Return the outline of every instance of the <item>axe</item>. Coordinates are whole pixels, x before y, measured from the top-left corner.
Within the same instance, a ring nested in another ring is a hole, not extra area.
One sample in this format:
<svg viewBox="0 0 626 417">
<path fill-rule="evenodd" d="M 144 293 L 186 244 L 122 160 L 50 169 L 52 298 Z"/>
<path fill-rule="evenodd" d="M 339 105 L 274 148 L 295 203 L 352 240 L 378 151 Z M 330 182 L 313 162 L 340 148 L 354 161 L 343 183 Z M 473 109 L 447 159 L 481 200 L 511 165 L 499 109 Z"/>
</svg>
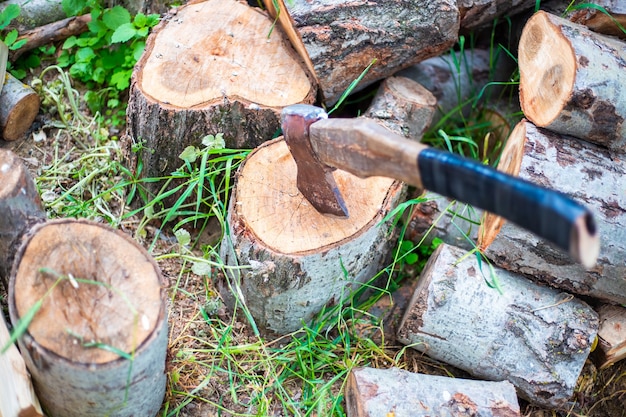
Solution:
<svg viewBox="0 0 626 417">
<path fill-rule="evenodd" d="M 426 146 L 398 135 L 368 119 L 329 119 L 324 109 L 310 105 L 297 104 L 285 107 L 281 113 L 281 122 L 285 141 L 297 165 L 297 188 L 319 213 L 347 218 L 348 211 L 333 176 L 333 169 L 341 169 L 362 178 L 373 176 L 389 177 L 472 205 L 502 217 L 536 234 L 569 253 L 572 258 L 590 269 L 595 263 L 599 253 L 599 238 L 592 213 L 567 195 L 507 174 L 468 158 Z"/>
</svg>

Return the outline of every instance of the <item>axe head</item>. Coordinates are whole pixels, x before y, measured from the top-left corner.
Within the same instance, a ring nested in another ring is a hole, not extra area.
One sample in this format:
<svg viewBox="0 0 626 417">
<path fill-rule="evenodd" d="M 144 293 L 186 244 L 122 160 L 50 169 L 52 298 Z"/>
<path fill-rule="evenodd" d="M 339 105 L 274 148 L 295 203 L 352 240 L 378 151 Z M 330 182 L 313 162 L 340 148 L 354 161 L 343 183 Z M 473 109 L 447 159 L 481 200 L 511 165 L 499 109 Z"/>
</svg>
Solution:
<svg viewBox="0 0 626 417">
<path fill-rule="evenodd" d="M 309 127 L 317 121 L 328 117 L 327 113 L 321 108 L 312 105 L 296 104 L 284 108 L 281 115 L 281 124 L 285 141 L 297 165 L 297 188 L 319 213 L 340 217 L 348 217 L 348 211 L 333 176 L 333 169 L 321 161 L 317 156 L 311 144 L 309 137 Z"/>
</svg>

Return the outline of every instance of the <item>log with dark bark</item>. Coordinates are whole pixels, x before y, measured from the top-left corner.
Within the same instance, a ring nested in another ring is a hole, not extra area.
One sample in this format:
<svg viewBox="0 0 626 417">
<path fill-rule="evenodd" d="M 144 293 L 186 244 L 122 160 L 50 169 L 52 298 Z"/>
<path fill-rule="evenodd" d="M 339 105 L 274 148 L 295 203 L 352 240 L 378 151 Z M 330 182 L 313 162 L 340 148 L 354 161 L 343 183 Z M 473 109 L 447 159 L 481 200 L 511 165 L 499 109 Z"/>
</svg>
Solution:
<svg viewBox="0 0 626 417">
<path fill-rule="evenodd" d="M 519 395 L 535 404 L 552 408 L 563 407 L 573 394 L 576 383 L 598 330 L 598 316 L 589 306 L 570 295 L 534 283 L 523 277 L 495 267 L 491 269 L 484 261 L 479 263 L 475 256 L 461 249 L 442 244 L 435 250 L 423 271 L 413 297 L 405 313 L 398 332 L 398 340 L 437 359 L 462 369 L 479 378 L 497 381 L 508 380 L 516 386 Z M 496 280 L 500 291 L 486 284 Z"/>
<path fill-rule="evenodd" d="M 9 61 L 14 61 L 19 58 L 22 54 L 26 52 L 47 44 L 64 40 L 72 36 L 76 36 L 88 30 L 88 24 L 91 20 L 91 14 L 71 17 L 22 32 L 17 40 L 27 40 L 26 44 L 18 49 L 10 51 L 9 56 Z"/>
<path fill-rule="evenodd" d="M 623 28 L 626 27 L 626 3 L 622 0 L 593 0 L 594 7 L 579 9 L 572 13 L 568 18 L 573 22 L 585 25 L 595 32 L 626 38 L 626 34 Z M 599 9 L 598 7 L 604 8 L 608 15 Z"/>
<path fill-rule="evenodd" d="M 18 156 L 11 151 L 0 149 L 0 200 L 0 238 L 0 279 L 5 289 L 8 289 L 8 281 L 11 266 L 16 249 L 23 234 L 34 224 L 43 221 L 46 217 L 37 188 L 30 174 Z"/>
<path fill-rule="evenodd" d="M 598 34 L 583 26 L 544 12 L 540 11 L 527 22 L 522 33 L 519 46 L 520 98 L 522 109 L 527 118 L 537 125 L 559 133 L 570 135 L 605 146 L 616 152 L 626 152 L 626 91 L 622 85 L 622 76 L 626 59 L 626 44 L 616 39 Z"/>
<path fill-rule="evenodd" d="M 550 188 L 569 194 L 577 201 L 589 207 L 594 213 L 600 238 L 600 252 L 596 266 L 588 270 L 571 260 L 569 256 L 531 233 L 491 215 L 487 215 L 479 235 L 479 244 L 485 252 L 486 256 L 499 266 L 568 291 L 589 296 L 614 303 L 626 303 L 626 264 L 626 195 L 623 191 L 626 174 L 626 160 L 613 158 L 607 149 L 570 137 L 565 137 L 536 126 L 525 120 L 517 125 L 504 148 L 498 169 Z"/>
<path fill-rule="evenodd" d="M 386 79 L 381 83 L 373 100 L 363 116 L 374 119 L 390 130 L 398 134 L 420 142 L 426 130 L 430 127 L 433 116 L 436 111 L 437 100 L 432 94 L 417 82 L 408 78 L 399 76 L 393 76 Z"/>
<path fill-rule="evenodd" d="M 5 352 L 0 352 L 0 379 L 1 383 L 0 396 L 0 416 L 13 417 L 39 417 L 43 416 L 40 404 L 34 392 L 30 377 L 25 365 L 24 361 L 15 345 L 11 344 Z M 2 312 L 0 312 L 0 349 L 4 348 L 11 338 Z"/>
<path fill-rule="evenodd" d="M 514 386 L 507 381 L 498 382 L 480 381 L 414 373 L 396 368 L 387 369 L 365 368 L 357 368 L 350 371 L 345 388 L 347 415 L 351 417 L 398 416 L 424 417 L 429 416 L 453 416 L 512 417 L 521 415 Z"/>
<path fill-rule="evenodd" d="M 272 138 L 280 128 L 280 111 L 284 106 L 297 103 L 313 103 L 316 91 L 300 60 L 280 31 L 272 29 L 272 19 L 257 9 L 234 0 L 210 0 L 180 7 L 175 14 L 165 19 L 156 27 L 147 40 L 146 48 L 133 73 L 127 116 L 128 134 L 124 142 L 131 167 L 137 160 L 130 150 L 134 144 L 142 143 L 141 159 L 144 165 L 143 176 L 159 178 L 180 166 L 179 154 L 189 145 L 199 146 L 203 137 L 210 134 L 222 133 L 228 148 L 250 148 Z"/>
<path fill-rule="evenodd" d="M 39 111 L 40 105 L 40 100 L 38 95 L 32 88 L 18 80 L 10 74 L 6 74 L 6 76 L 0 97 L 0 132 L 3 139 L 7 141 L 13 141 L 24 137 L 25 133 L 29 130 Z"/>
<path fill-rule="evenodd" d="M 381 224 L 382 219 L 396 206 L 403 195 L 404 186 L 388 178 L 376 177 L 361 179 L 342 171 L 335 171 L 334 175 L 350 213 L 349 218 L 335 218 L 318 213 L 296 188 L 296 165 L 284 141 L 278 139 L 266 143 L 257 148 L 240 167 L 236 176 L 236 187 L 231 198 L 228 222 L 229 230 L 221 244 L 221 256 L 228 268 L 217 284 L 222 296 L 232 309 L 237 299 L 245 303 L 260 330 L 269 333 L 287 333 L 299 329 L 326 306 L 332 306 L 353 290 L 358 290 L 363 283 L 373 278 L 383 267 L 392 244 L 388 222 Z"/>
<path fill-rule="evenodd" d="M 165 391 L 165 359 L 167 348 L 167 319 L 164 281 L 156 264 L 145 250 L 129 237 L 102 224 L 76 220 L 57 220 L 36 225 L 29 230 L 17 252 L 11 273 L 8 300 L 11 320 L 13 324 L 35 312 L 26 332 L 17 341 L 32 377 L 35 389 L 43 407 L 49 416 L 154 416 L 159 412 Z"/>
<path fill-rule="evenodd" d="M 63 10 L 60 0 L 5 0 L 0 5 L 0 11 L 4 10 L 8 5 L 15 4 L 20 7 L 20 15 L 12 21 L 6 29 L 9 30 L 16 29 L 21 32 L 51 23 L 68 17 Z"/>
<path fill-rule="evenodd" d="M 599 369 L 604 369 L 625 358 L 626 358 L 626 308 L 614 305 L 604 304 L 597 308 L 600 321 L 600 327 L 598 331 L 598 343 L 593 358 Z"/>
<path fill-rule="evenodd" d="M 535 6 L 537 0 L 517 0 L 513 1 L 509 0 L 457 0 L 457 2 L 461 17 L 461 29 L 467 32 L 489 25 L 497 18 L 507 16 L 509 17 L 517 13 L 530 9 Z"/>
<path fill-rule="evenodd" d="M 280 1 L 278 16 L 282 27 L 315 74 L 326 104 L 334 104 L 352 81 L 356 80 L 372 61 L 377 60 L 359 84 L 359 89 L 387 77 L 400 70 L 425 59 L 438 55 L 452 46 L 458 38 L 459 14 L 455 0 L 432 0 L 345 2 L 337 0 L 326 1 L 314 0 Z M 275 16 L 274 0 L 263 0 L 266 7 Z"/>
</svg>

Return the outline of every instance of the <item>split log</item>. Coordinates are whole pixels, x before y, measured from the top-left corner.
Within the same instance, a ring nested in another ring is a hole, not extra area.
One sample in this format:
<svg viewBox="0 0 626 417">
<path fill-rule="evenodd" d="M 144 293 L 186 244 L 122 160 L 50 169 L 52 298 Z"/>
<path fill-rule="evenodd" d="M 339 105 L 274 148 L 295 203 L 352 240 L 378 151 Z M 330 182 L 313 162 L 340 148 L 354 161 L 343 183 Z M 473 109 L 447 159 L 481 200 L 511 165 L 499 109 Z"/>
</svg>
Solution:
<svg viewBox="0 0 626 417">
<path fill-rule="evenodd" d="M 280 112 L 284 106 L 299 103 L 313 103 L 316 91 L 300 60 L 278 30 L 272 31 L 272 20 L 260 10 L 234 0 L 208 0 L 179 8 L 175 15 L 161 21 L 148 37 L 145 51 L 135 68 L 132 78 L 127 115 L 128 134 L 124 144 L 131 166 L 136 165 L 136 157 L 131 151 L 133 144 L 144 144 L 138 157 L 143 161 L 145 177 L 162 177 L 181 165 L 179 156 L 188 145 L 200 146 L 203 136 L 222 133 L 228 148 L 252 148 L 273 137 L 280 128 Z"/>
<path fill-rule="evenodd" d="M 24 361 L 15 345 L 11 344 L 7 351 L 0 354 L 0 417 L 39 417 L 43 416 L 40 404 L 34 392 L 30 378 L 25 366 Z M 4 347 L 10 339 L 10 335 L 5 322 L 4 315 L 0 312 L 0 349 Z"/>
<path fill-rule="evenodd" d="M 367 110 L 362 116 L 374 119 L 390 130 L 402 136 L 420 141 L 426 130 L 430 127 L 433 116 L 436 110 L 437 100 L 430 92 L 414 80 L 399 76 L 393 76 L 384 80 L 380 85 L 376 94 Z"/>
<path fill-rule="evenodd" d="M 22 138 L 31 126 L 39 111 L 40 105 L 40 99 L 36 92 L 30 87 L 18 80 L 10 74 L 6 74 L 4 84 L 0 93 L 0 132 L 4 140 L 11 141 Z"/>
<path fill-rule="evenodd" d="M 166 385 L 165 362 L 168 341 L 165 284 L 157 265 L 145 250 L 129 237 L 104 225 L 79 220 L 59 220 L 36 225 L 28 231 L 16 255 L 11 274 L 8 301 L 11 320 L 14 324 L 34 311 L 34 317 L 25 333 L 17 341 L 32 377 L 34 386 L 43 407 L 49 416 L 155 416 L 161 407 Z"/>
<path fill-rule="evenodd" d="M 498 169 L 511 174 L 570 195 L 580 203 L 589 207 L 595 215 L 600 241 L 600 252 L 596 266 L 588 270 L 571 260 L 569 256 L 533 234 L 491 215 L 487 216 L 479 233 L 479 244 L 486 256 L 499 266 L 573 293 L 586 295 L 613 303 L 626 303 L 626 264 L 626 196 L 623 185 L 626 174 L 626 160 L 612 159 L 609 150 L 571 137 L 565 137 L 535 126 L 531 122 L 523 121 L 516 126 L 503 151 Z"/>
<path fill-rule="evenodd" d="M 403 416 L 455 416 L 512 417 L 521 415 L 514 387 L 507 381 L 497 382 L 479 381 L 413 373 L 396 368 L 387 369 L 357 368 L 351 371 L 348 377 L 345 390 L 348 417 Z"/>
<path fill-rule="evenodd" d="M 593 4 L 604 8 L 610 15 L 609 16 L 596 8 L 586 8 L 577 10 L 568 17 L 573 22 L 584 25 L 596 32 L 604 34 L 626 38 L 626 34 L 622 28 L 626 27 L 626 3 L 622 0 L 594 0 Z M 622 26 L 621 29 L 618 24 Z"/>
<path fill-rule="evenodd" d="M 503 51 L 498 49 L 496 53 L 482 49 L 474 49 L 440 56 L 426 60 L 400 71 L 397 75 L 411 79 L 422 85 L 435 96 L 439 110 L 433 117 L 432 125 L 436 125 L 442 118 L 454 112 L 463 117 L 467 116 L 473 107 L 489 97 L 495 97 L 500 90 L 499 86 L 486 86 L 493 81 L 507 81 L 512 71 L 508 61 L 503 55 Z"/>
<path fill-rule="evenodd" d="M 442 244 L 435 251 L 421 274 L 417 288 L 400 325 L 398 340 L 437 359 L 462 369 L 479 378 L 496 381 L 509 380 L 517 388 L 519 396 L 544 407 L 556 408 L 564 406 L 573 394 L 575 386 L 598 330 L 598 316 L 590 307 L 572 296 L 534 283 L 519 275 L 497 268 L 491 274 L 486 262 L 478 263 L 475 257 L 460 249 Z M 496 278 L 502 293 L 487 285 L 486 281 L 492 282 Z"/>
<path fill-rule="evenodd" d="M 626 92 L 622 85 L 622 76 L 626 59 L 626 44 L 616 39 L 595 33 L 583 26 L 541 11 L 529 20 L 523 30 L 519 46 L 520 92 L 521 107 L 526 117 L 538 126 L 560 133 L 570 135 L 605 146 L 616 152 L 626 152 Z"/>
<path fill-rule="evenodd" d="M 0 243 L 0 281 L 8 291 L 8 279 L 13 258 L 22 235 L 34 224 L 43 221 L 46 217 L 37 188 L 30 174 L 18 156 L 14 153 L 4 149 L 0 149 L 0 200 Z"/>
<path fill-rule="evenodd" d="M 221 244 L 221 258 L 229 268 L 218 283 L 220 293 L 228 306 L 233 308 L 236 301 L 245 303 L 260 330 L 264 332 L 285 333 L 295 331 L 313 319 L 324 307 L 333 305 L 376 275 L 383 267 L 392 244 L 388 222 L 381 224 L 382 220 L 398 203 L 404 193 L 401 183 L 387 178 L 377 177 L 361 179 L 343 171 L 335 171 L 334 175 L 350 214 L 350 218 L 337 218 L 323 215 L 316 211 L 296 188 L 296 165 L 284 141 L 279 139 L 264 143 L 248 156 L 236 174 L 236 186 L 231 198 L 228 217 L 229 230 Z"/>
<path fill-rule="evenodd" d="M 519 0 L 515 1 L 507 0 L 458 0 L 457 3 L 461 16 L 461 20 L 460 24 L 463 31 L 468 32 L 490 24 L 499 17 L 510 16 L 524 11 L 530 9 L 535 6 L 536 0 Z"/>
<path fill-rule="evenodd" d="M 71 17 L 55 22 L 22 32 L 17 40 L 27 40 L 26 44 L 16 50 L 9 51 L 9 61 L 14 61 L 19 58 L 22 54 L 26 52 L 47 44 L 64 40 L 72 36 L 78 35 L 88 30 L 88 24 L 91 20 L 91 13 L 79 16 Z"/>
<path fill-rule="evenodd" d="M 325 102 L 329 105 L 335 104 L 348 86 L 363 72 L 373 59 L 377 60 L 359 84 L 359 89 L 387 77 L 400 70 L 423 60 L 440 54 L 450 48 L 458 39 L 459 15 L 455 0 L 414 0 L 401 2 L 378 0 L 363 2 L 355 2 L 310 0 L 280 1 L 280 11 L 278 15 L 281 25 L 316 77 Z M 273 0 L 264 0 L 265 5 L 272 15 L 277 16 Z"/>
<path fill-rule="evenodd" d="M 599 315 L 600 323 L 598 334 L 598 343 L 593 355 L 596 364 L 600 369 L 604 369 L 625 358 L 626 358 L 626 308 L 619 306 L 604 304 L 597 309 Z"/>
</svg>

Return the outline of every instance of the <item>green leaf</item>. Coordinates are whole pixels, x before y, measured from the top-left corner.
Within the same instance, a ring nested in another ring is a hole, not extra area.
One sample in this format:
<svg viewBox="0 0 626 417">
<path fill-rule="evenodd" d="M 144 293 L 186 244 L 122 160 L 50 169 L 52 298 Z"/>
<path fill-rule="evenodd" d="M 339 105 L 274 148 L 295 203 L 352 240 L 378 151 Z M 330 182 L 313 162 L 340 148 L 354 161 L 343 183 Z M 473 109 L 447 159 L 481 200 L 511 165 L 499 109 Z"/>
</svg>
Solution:
<svg viewBox="0 0 626 417">
<path fill-rule="evenodd" d="M 131 23 L 131 16 L 129 12 L 123 7 L 118 5 L 114 7 L 103 12 L 102 20 L 107 27 L 112 30 L 116 30 L 120 26 L 127 23 Z"/>
<path fill-rule="evenodd" d="M 77 38 L 76 36 L 70 36 L 70 37 L 66 39 L 62 46 L 62 49 L 69 49 L 75 46 L 76 46 Z"/>
<path fill-rule="evenodd" d="M 105 69 L 100 66 L 99 66 L 95 68 L 95 69 L 92 76 L 92 80 L 99 84 L 103 84 L 105 82 L 106 76 L 107 73 Z"/>
<path fill-rule="evenodd" d="M 59 67 L 64 68 L 74 63 L 74 56 L 69 54 L 67 50 L 63 50 L 57 59 L 57 65 L 59 65 Z"/>
<path fill-rule="evenodd" d="M 179 158 L 189 163 L 191 163 L 195 162 L 199 152 L 197 148 L 193 146 L 187 146 L 184 150 L 179 156 Z"/>
<path fill-rule="evenodd" d="M 133 22 L 135 27 L 138 28 L 144 28 L 148 22 L 148 18 L 145 14 L 141 13 L 138 13 L 135 17 Z"/>
<path fill-rule="evenodd" d="M 39 299 L 19 320 L 17 324 L 14 328 L 10 338 L 7 342 L 2 348 L 0 354 L 4 354 L 10 347 L 14 343 L 26 332 L 30 324 L 39 310 L 41 309 L 43 303 L 43 299 Z"/>
<path fill-rule="evenodd" d="M 410 253 L 409 255 L 408 253 L 404 259 L 404 260 L 406 264 L 411 265 L 415 264 L 418 260 L 418 255 L 414 253 Z"/>
<path fill-rule="evenodd" d="M 75 55 L 76 57 L 76 61 L 79 62 L 91 62 L 94 57 L 96 57 L 96 55 L 93 49 L 89 47 L 85 47 L 78 50 Z"/>
<path fill-rule="evenodd" d="M 70 68 L 70 75 L 73 77 L 82 81 L 86 81 L 90 79 L 91 72 L 92 68 L 90 64 L 82 62 L 74 63 Z"/>
<path fill-rule="evenodd" d="M 68 17 L 77 15 L 85 9 L 87 5 L 87 0 L 62 0 L 62 8 Z"/>
<path fill-rule="evenodd" d="M 151 14 L 147 16 L 147 21 L 146 26 L 151 28 L 157 25 L 160 19 L 160 15 L 158 14 Z"/>
<path fill-rule="evenodd" d="M 18 36 L 18 32 L 15 28 L 8 33 L 7 34 L 4 40 L 4 42 L 7 46 L 11 46 L 16 40 Z"/>
<path fill-rule="evenodd" d="M 0 29 L 3 29 L 10 24 L 12 20 L 19 16 L 20 12 L 20 6 L 16 4 L 9 4 L 0 14 Z"/>
<path fill-rule="evenodd" d="M 145 42 L 143 41 L 139 41 L 134 44 L 133 49 L 133 57 L 136 63 L 140 59 L 145 49 Z"/>
<path fill-rule="evenodd" d="M 28 40 L 26 39 L 22 39 L 12 44 L 9 48 L 11 50 L 16 50 L 20 48 L 27 43 Z"/>
<path fill-rule="evenodd" d="M 133 38 L 137 34 L 137 30 L 135 28 L 132 23 L 126 23 L 119 26 L 112 35 L 111 40 L 112 43 L 120 43 L 125 42 Z"/>
<path fill-rule="evenodd" d="M 124 90 L 128 88 L 130 84 L 130 80 L 132 73 L 132 69 L 124 70 L 116 72 L 111 76 L 110 84 L 119 90 Z"/>
<path fill-rule="evenodd" d="M 223 133 L 219 133 L 216 135 L 207 135 L 202 138 L 202 144 L 209 150 L 219 149 L 223 149 L 226 147 L 225 142 L 223 138 Z"/>
<path fill-rule="evenodd" d="M 137 30 L 137 35 L 139 38 L 143 38 L 147 37 L 147 36 L 149 32 L 149 28 L 148 27 L 144 27 Z"/>
<path fill-rule="evenodd" d="M 183 229 L 179 229 L 174 232 L 174 233 L 177 240 L 180 245 L 183 246 L 189 245 L 191 241 L 191 237 L 189 232 L 187 230 Z"/>
</svg>

